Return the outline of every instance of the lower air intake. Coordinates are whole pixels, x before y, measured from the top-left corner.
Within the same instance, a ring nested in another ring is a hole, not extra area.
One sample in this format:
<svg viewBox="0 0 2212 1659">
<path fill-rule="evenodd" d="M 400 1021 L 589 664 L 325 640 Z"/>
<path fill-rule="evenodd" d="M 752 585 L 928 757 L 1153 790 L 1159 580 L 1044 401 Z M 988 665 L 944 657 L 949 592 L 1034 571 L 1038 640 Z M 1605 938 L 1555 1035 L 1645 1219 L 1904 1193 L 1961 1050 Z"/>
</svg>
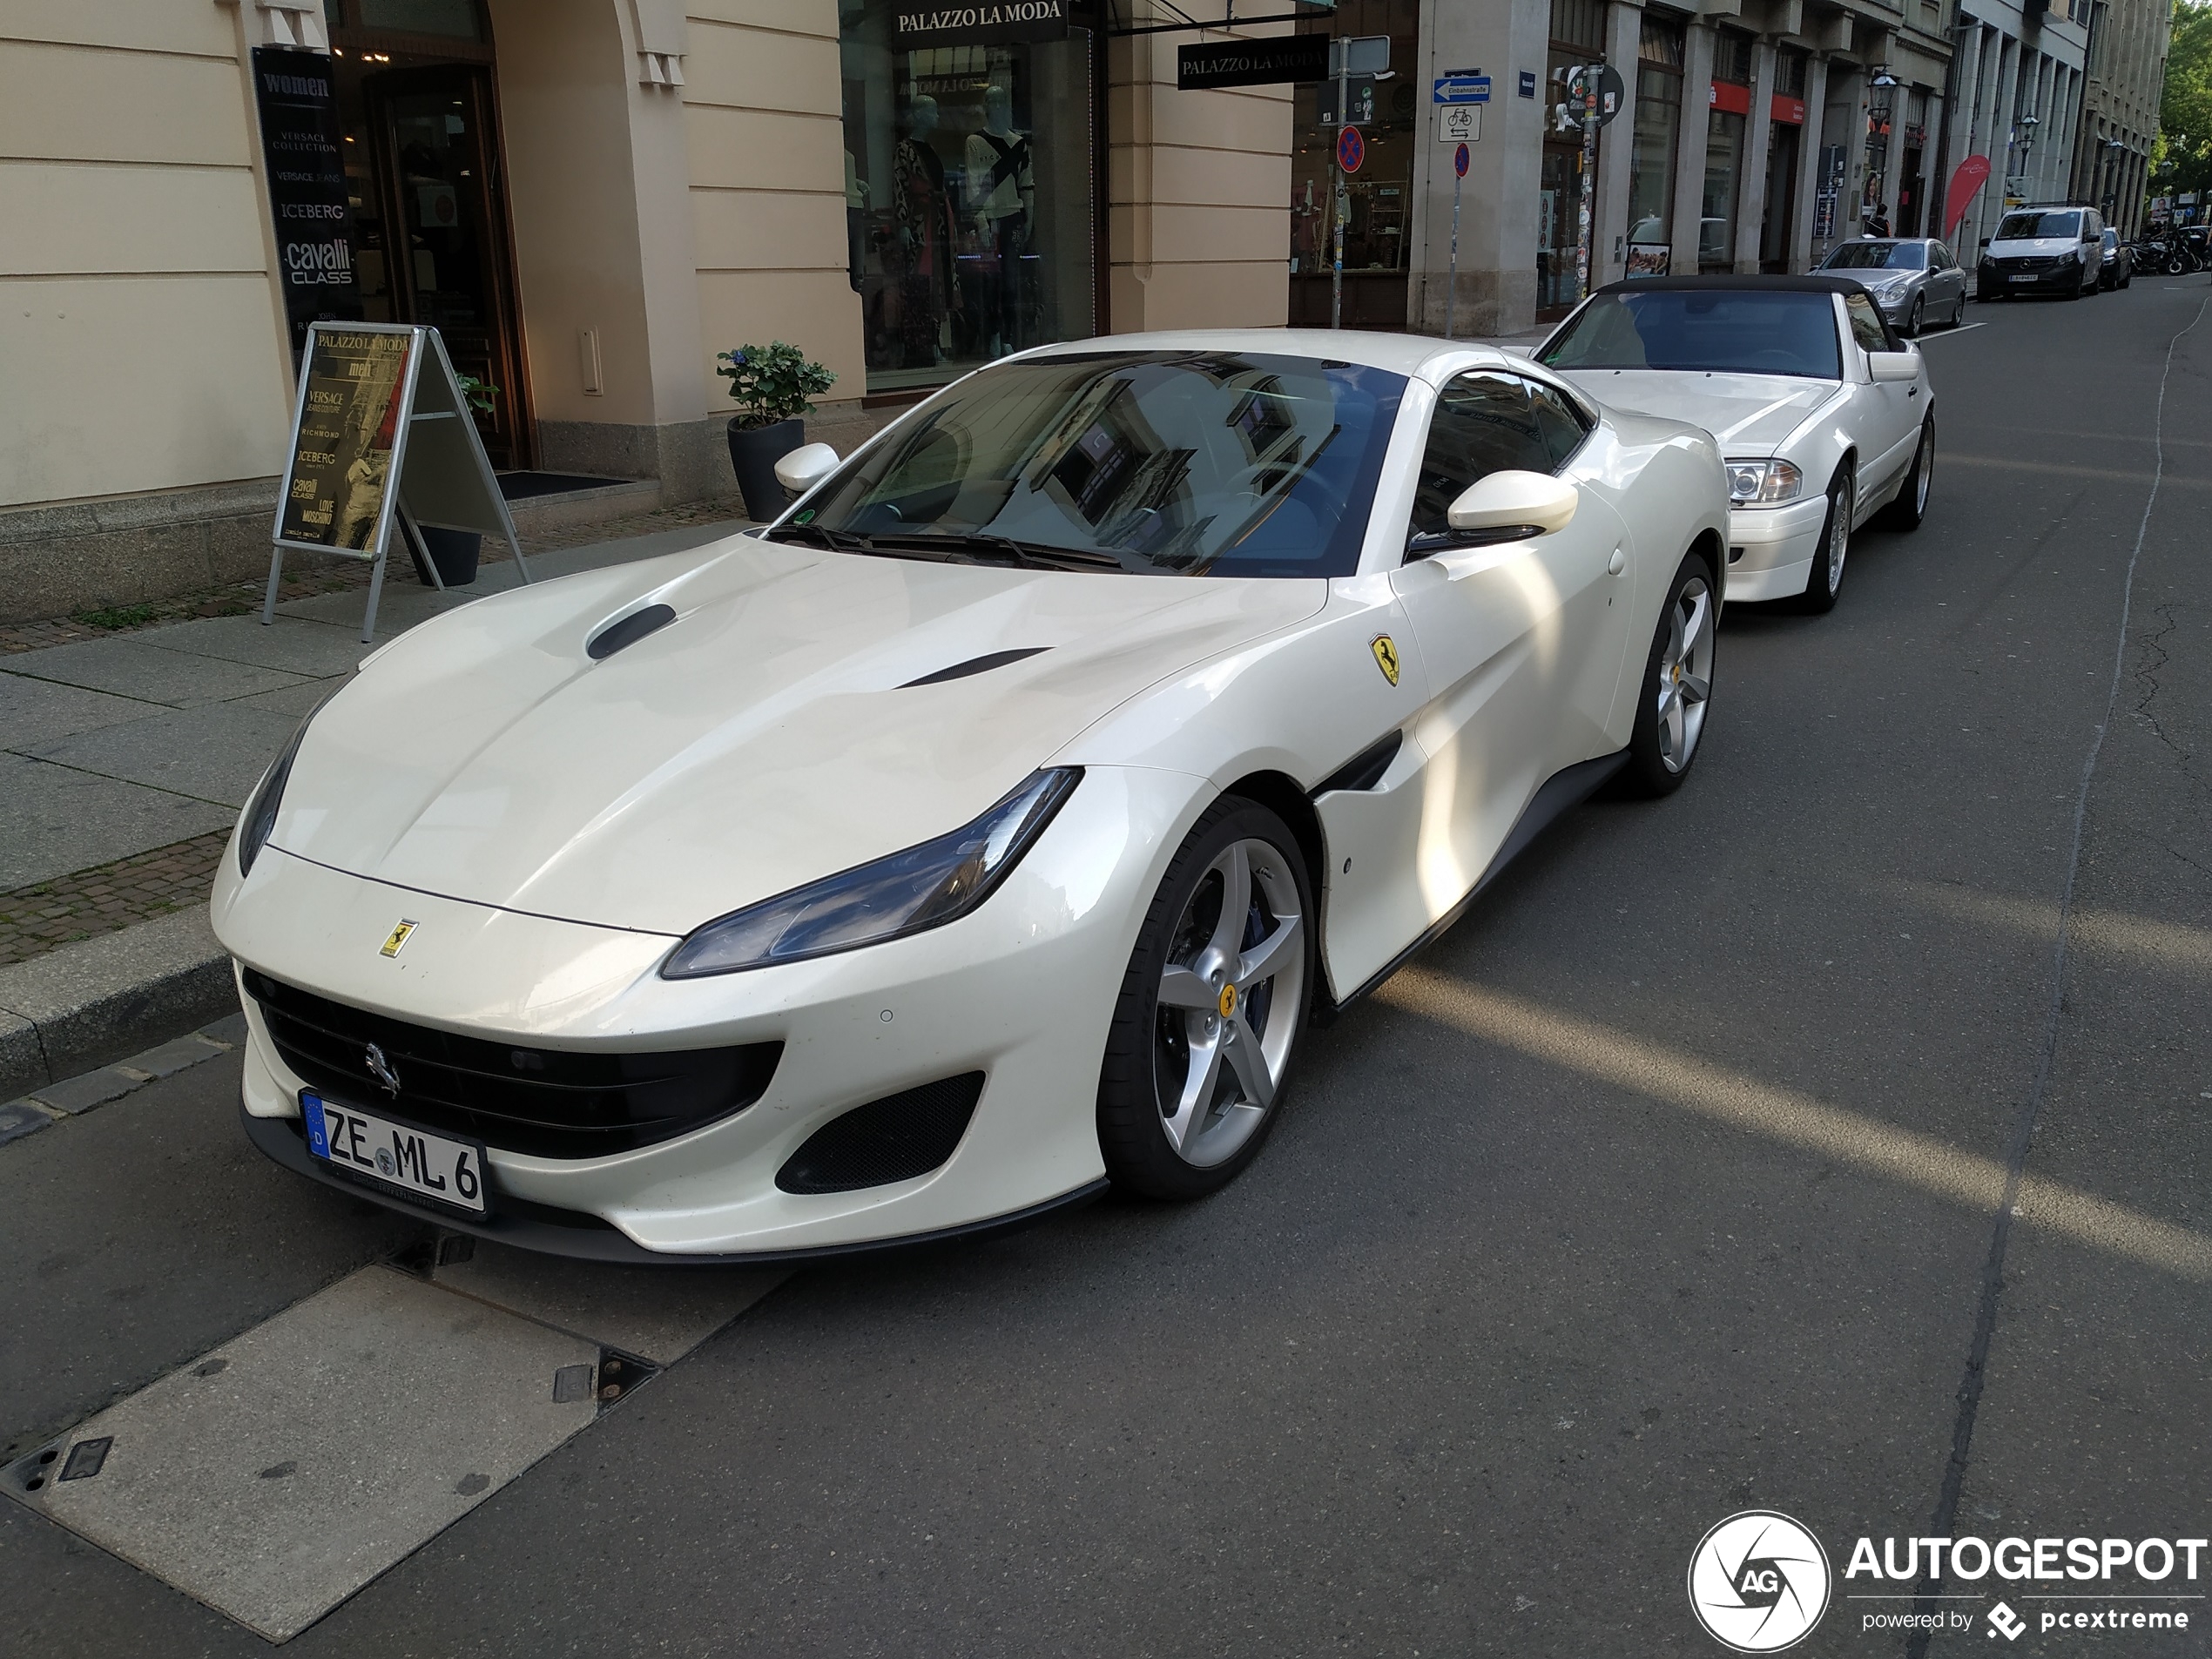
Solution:
<svg viewBox="0 0 2212 1659">
<path fill-rule="evenodd" d="M 972 1117 L 986 1076 L 976 1070 L 888 1096 L 844 1113 L 814 1133 L 779 1170 L 777 1186 L 795 1194 L 820 1194 L 860 1190 L 916 1177 L 939 1168 L 952 1157 Z"/>
</svg>

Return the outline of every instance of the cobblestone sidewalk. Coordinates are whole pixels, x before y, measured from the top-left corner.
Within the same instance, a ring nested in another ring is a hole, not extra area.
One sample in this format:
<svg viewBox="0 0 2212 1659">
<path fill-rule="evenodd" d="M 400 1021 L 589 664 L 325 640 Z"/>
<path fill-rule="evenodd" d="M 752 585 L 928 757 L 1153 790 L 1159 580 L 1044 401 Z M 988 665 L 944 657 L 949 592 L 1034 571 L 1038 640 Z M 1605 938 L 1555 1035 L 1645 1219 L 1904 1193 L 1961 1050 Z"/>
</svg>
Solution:
<svg viewBox="0 0 2212 1659">
<path fill-rule="evenodd" d="M 212 877 L 230 835 L 225 829 L 0 894 L 0 967 L 16 963 L 50 950 L 206 901 Z"/>
</svg>

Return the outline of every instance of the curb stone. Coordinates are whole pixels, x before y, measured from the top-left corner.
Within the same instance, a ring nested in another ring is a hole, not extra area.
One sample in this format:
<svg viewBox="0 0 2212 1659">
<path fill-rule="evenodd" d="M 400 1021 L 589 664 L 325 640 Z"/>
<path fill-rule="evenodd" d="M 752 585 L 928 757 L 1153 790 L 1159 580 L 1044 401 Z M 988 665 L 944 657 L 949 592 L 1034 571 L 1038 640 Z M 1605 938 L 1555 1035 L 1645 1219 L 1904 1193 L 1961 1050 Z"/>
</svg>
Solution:
<svg viewBox="0 0 2212 1659">
<path fill-rule="evenodd" d="M 70 1116 L 77 1116 L 125 1097 L 146 1085 L 231 1051 L 243 1044 L 246 1036 L 243 1015 L 233 1015 L 107 1068 L 40 1087 L 24 1097 L 0 1106 L 0 1146 Z"/>
<path fill-rule="evenodd" d="M 157 919 L 0 968 L 0 1101 L 32 1094 L 135 1055 L 148 1054 L 147 1040 L 180 1037 L 239 1010 L 231 961 L 214 939 L 204 908 Z"/>
</svg>

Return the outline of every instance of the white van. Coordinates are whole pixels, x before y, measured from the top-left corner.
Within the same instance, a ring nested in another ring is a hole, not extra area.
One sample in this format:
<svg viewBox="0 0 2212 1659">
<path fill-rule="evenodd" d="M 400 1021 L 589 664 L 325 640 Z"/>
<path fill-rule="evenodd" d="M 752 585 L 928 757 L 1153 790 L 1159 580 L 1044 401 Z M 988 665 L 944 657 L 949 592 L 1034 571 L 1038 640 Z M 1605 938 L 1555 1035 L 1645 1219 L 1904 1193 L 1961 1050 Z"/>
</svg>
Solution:
<svg viewBox="0 0 2212 1659">
<path fill-rule="evenodd" d="M 2055 205 L 2023 207 L 2006 212 L 1984 249 L 1979 267 L 1978 298 L 1986 300 L 2041 293 L 2073 299 L 2100 292 L 2103 221 L 2094 208 Z"/>
</svg>

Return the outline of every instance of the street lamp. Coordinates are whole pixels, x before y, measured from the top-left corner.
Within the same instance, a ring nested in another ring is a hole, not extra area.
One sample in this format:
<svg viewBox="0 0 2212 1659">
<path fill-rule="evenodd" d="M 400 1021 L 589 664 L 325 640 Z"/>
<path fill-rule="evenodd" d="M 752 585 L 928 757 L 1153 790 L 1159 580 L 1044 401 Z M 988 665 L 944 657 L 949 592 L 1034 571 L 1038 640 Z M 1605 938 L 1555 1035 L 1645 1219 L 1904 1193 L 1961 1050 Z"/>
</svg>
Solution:
<svg viewBox="0 0 2212 1659">
<path fill-rule="evenodd" d="M 1866 139 L 1867 164 L 1867 194 L 1874 198 L 1878 212 L 1886 207 L 1881 199 L 1887 189 L 1885 178 L 1887 139 L 1893 111 L 1894 90 L 1900 84 L 1886 64 L 1876 64 L 1869 84 L 1874 91 L 1870 99 Z M 1885 229 L 1889 229 L 1884 211 Z"/>
<path fill-rule="evenodd" d="M 2031 113 L 2019 118 L 2008 138 L 2008 191 L 2011 178 L 2024 176 L 2027 164 L 2028 155 L 2035 139 L 2035 130 L 2040 125 L 2040 117 Z M 2020 153 L 2017 166 L 2013 164 L 2009 152 L 2015 150 Z M 2008 197 L 2008 206 L 2014 205 L 2013 199 Z"/>
<path fill-rule="evenodd" d="M 2104 174 L 2100 197 L 2101 210 L 2108 222 L 2112 218 L 2116 194 L 2120 158 L 2118 153 L 2126 148 L 2124 141 L 2117 138 L 2108 138 L 2101 141 L 2105 165 L 2101 170 Z"/>
</svg>

